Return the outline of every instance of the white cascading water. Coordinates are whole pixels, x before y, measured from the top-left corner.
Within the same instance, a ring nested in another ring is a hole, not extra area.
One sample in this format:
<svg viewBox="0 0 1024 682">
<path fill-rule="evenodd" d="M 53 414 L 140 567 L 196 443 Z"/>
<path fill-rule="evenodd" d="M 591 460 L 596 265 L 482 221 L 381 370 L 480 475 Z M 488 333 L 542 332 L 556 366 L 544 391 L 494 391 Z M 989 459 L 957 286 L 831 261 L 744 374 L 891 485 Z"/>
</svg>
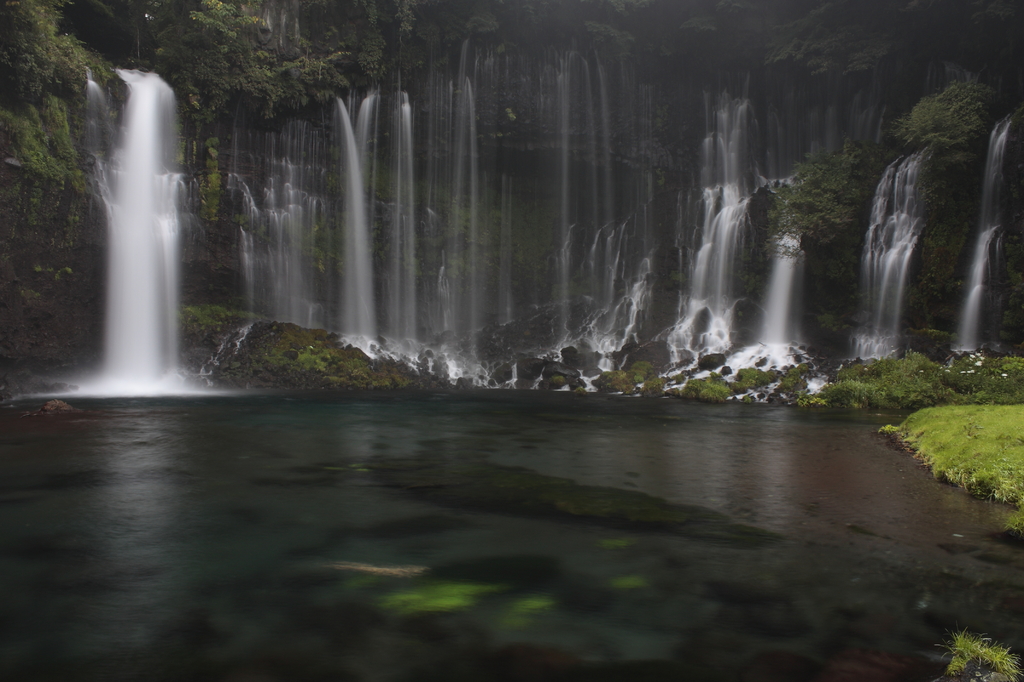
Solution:
<svg viewBox="0 0 1024 682">
<path fill-rule="evenodd" d="M 901 332 L 901 320 L 905 287 L 911 259 L 924 223 L 924 206 L 917 193 L 917 180 L 925 157 L 922 151 L 890 164 L 876 188 L 872 206 L 871 219 L 865 240 L 861 263 L 861 288 L 866 305 L 866 312 L 869 322 L 855 333 L 853 340 L 854 356 L 862 358 L 876 358 L 888 356 L 898 348 Z"/>
<path fill-rule="evenodd" d="M 236 171 L 228 175 L 228 189 L 240 193 L 248 224 L 240 229 L 240 255 L 250 308 L 277 320 L 312 327 L 324 324 L 322 307 L 316 302 L 312 274 L 308 265 L 310 248 L 317 224 L 326 217 L 327 205 L 320 191 L 327 158 L 326 142 L 307 122 L 291 122 L 278 134 L 258 134 L 257 152 L 241 160 L 238 148 L 231 156 L 236 165 L 264 168 L 264 184 L 261 191 L 254 192 Z M 236 130 L 233 136 L 236 147 L 243 132 Z M 263 236 L 258 243 L 256 235 Z"/>
<path fill-rule="evenodd" d="M 786 235 L 778 239 L 769 280 L 761 342 L 764 351 L 772 365 L 793 364 L 793 347 L 799 336 L 794 324 L 794 294 L 801 270 L 801 263 L 799 251 L 799 240 L 792 236 Z"/>
<path fill-rule="evenodd" d="M 345 179 L 344 274 L 342 301 L 342 333 L 372 340 L 376 336 L 376 309 L 374 301 L 372 258 L 360 149 L 344 102 L 338 98 L 337 108 L 343 139 L 341 172 Z"/>
<path fill-rule="evenodd" d="M 97 181 L 107 208 L 109 249 L 107 307 L 104 369 L 96 392 L 119 394 L 148 394 L 175 389 L 177 383 L 178 339 L 179 194 L 183 180 L 176 170 L 175 101 L 172 90 L 157 74 L 118 70 L 129 89 L 120 140 L 109 164 L 97 163 Z"/>
<path fill-rule="evenodd" d="M 702 147 L 703 216 L 700 233 L 700 242 L 690 266 L 690 290 L 687 299 L 680 304 L 680 319 L 667 338 L 674 364 L 694 359 L 702 353 L 727 353 L 733 346 L 734 286 L 737 256 L 744 240 L 750 187 L 751 163 L 749 159 L 748 132 L 752 115 L 750 102 L 745 99 L 734 99 L 724 92 L 715 102 L 707 101 L 709 128 Z"/>
<path fill-rule="evenodd" d="M 975 350 L 983 343 L 992 339 L 984 338 L 982 332 L 982 321 L 986 311 L 986 297 L 987 285 L 991 280 L 990 264 L 999 260 L 989 258 L 994 250 L 999 250 L 1001 225 L 1000 200 L 1003 183 L 1003 160 L 1011 121 L 1008 116 L 997 124 L 990 135 L 985 171 L 977 239 L 970 268 L 970 278 L 965 289 L 966 295 L 960 318 L 958 333 L 958 349 L 963 350 Z"/>
<path fill-rule="evenodd" d="M 418 333 L 417 295 L 416 280 L 416 228 L 413 162 L 412 115 L 408 95 L 402 91 L 397 98 L 394 114 L 392 140 L 392 191 L 394 200 L 391 216 L 389 287 L 389 334 L 399 341 L 416 341 Z"/>
</svg>

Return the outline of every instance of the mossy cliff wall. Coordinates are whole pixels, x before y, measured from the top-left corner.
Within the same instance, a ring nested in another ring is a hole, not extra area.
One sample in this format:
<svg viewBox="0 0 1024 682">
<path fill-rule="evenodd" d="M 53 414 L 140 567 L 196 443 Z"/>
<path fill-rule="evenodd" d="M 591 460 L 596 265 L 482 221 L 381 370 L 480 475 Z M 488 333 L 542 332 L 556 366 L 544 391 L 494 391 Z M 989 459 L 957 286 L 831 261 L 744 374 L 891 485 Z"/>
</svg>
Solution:
<svg viewBox="0 0 1024 682">
<path fill-rule="evenodd" d="M 952 79 L 935 64 L 955 60 L 994 83 L 1018 83 L 1023 13 L 996 2 L 907 4 L 884 0 L 859 3 L 795 2 L 734 3 L 614 0 L 526 0 L 517 3 L 360 0 L 346 3 L 267 0 L 263 4 L 184 0 L 151 6 L 115 0 L 58 4 L 49 0 L 25 0 L 0 7 L 2 73 L 0 151 L 21 165 L 0 164 L 0 357 L 13 360 L 87 363 L 95 360 L 102 337 L 105 233 L 102 216 L 88 188 L 89 159 L 81 150 L 84 69 L 90 64 L 100 80 L 112 79 L 108 65 L 155 69 L 173 85 L 178 96 L 183 166 L 190 183 L 183 261 L 183 304 L 244 305 L 238 246 L 241 206 L 227 175 L 236 170 L 259 176 L 259 161 L 238 159 L 236 141 L 248 131 L 277 132 L 296 119 L 327 129 L 333 98 L 375 87 L 385 91 L 407 90 L 413 102 L 423 102 L 433 73 L 457 74 L 465 40 L 476 53 L 521 62 L 558 53 L 616 70 L 635 92 L 650 92 L 647 128 L 633 130 L 621 116 L 611 121 L 615 163 L 640 179 L 624 193 L 644 186 L 644 218 L 649 230 L 653 296 L 646 309 L 641 336 L 651 337 L 672 323 L 690 254 L 678 231 L 700 223 L 693 196 L 699 188 L 699 147 L 707 126 L 704 94 L 749 96 L 761 120 L 755 154 L 765 157 L 772 120 L 863 89 L 888 111 L 882 152 L 864 154 L 849 167 L 858 189 L 844 208 L 841 235 L 807 240 L 807 327 L 817 338 L 844 336 L 857 311 L 856 270 L 871 168 L 917 144 L 888 125 Z M 953 330 L 980 182 L 977 162 L 933 185 L 931 213 L 935 227 L 924 239 L 909 300 L 908 325 Z M 559 131 L 507 115 L 530 105 L 516 102 L 497 108 L 481 101 L 480 154 L 509 169 L 543 166 L 550 157 Z M 513 198 L 523 222 L 521 300 L 551 284 L 551 163 Z M 1006 160 L 1013 226 L 1006 236 L 1006 341 L 1024 341 L 1024 303 L 1019 123 Z M 755 325 L 767 278 L 773 193 L 764 192 L 752 202 L 740 287 L 745 323 Z M 1004 85 L 986 114 L 995 117 L 1020 100 L 1022 94 Z M 848 29 L 863 39 L 844 46 L 814 38 Z M 501 183 L 491 176 L 486 183 L 493 194 Z M 419 108 L 417 126 L 423 126 L 427 112 Z M 529 194 L 545 199 L 528 206 Z M 418 150 L 421 167 L 430 161 Z M 385 182 L 377 194 L 387 200 Z"/>
</svg>

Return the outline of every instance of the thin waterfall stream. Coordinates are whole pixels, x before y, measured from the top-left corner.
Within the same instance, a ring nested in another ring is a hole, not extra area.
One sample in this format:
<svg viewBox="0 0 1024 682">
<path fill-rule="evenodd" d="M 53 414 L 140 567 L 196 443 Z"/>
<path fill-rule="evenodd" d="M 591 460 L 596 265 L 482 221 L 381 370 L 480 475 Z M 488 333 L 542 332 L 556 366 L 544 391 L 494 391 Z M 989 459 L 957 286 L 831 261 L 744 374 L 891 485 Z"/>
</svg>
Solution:
<svg viewBox="0 0 1024 682">
<path fill-rule="evenodd" d="M 985 332 L 986 313 L 991 316 L 999 312 L 991 298 L 988 286 L 992 279 L 992 267 L 999 262 L 998 253 L 1001 242 L 1002 218 L 1001 213 L 1001 199 L 1004 181 L 1003 176 L 1004 157 L 1011 122 L 1009 116 L 996 125 L 990 136 L 985 168 L 978 231 L 969 273 L 969 279 L 965 284 L 966 295 L 961 313 L 958 334 L 958 347 L 962 350 L 976 350 L 982 343 L 998 340 L 991 334 Z"/>
<path fill-rule="evenodd" d="M 917 183 L 925 153 L 919 152 L 892 163 L 886 170 L 877 186 L 872 206 L 871 218 L 865 240 L 861 262 L 861 285 L 868 322 L 854 336 L 853 357 L 868 358 L 884 357 L 896 351 L 900 342 L 904 296 L 911 260 L 923 227 L 924 205 L 918 196 Z"/>
</svg>

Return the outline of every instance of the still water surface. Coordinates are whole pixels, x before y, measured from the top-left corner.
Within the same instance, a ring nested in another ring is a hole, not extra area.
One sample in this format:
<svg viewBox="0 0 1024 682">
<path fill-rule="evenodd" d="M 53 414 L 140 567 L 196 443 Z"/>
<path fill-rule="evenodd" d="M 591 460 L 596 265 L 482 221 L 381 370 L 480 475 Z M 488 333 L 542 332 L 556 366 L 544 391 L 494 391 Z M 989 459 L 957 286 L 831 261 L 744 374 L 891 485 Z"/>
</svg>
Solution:
<svg viewBox="0 0 1024 682">
<path fill-rule="evenodd" d="M 1019 648 L 1024 645 L 1024 551 L 995 537 L 1008 511 L 936 482 L 907 455 L 890 449 L 876 431 L 902 414 L 822 411 L 532 392 L 495 391 L 387 394 L 273 394 L 143 399 L 75 399 L 76 415 L 23 418 L 41 399 L 0 407 L 0 675 L 6 679 L 117 680 L 342 680 L 501 679 L 510 645 L 525 642 L 555 661 L 669 660 L 695 669 L 691 679 L 733 679 L 753 657 L 766 651 L 789 651 L 819 662 L 853 646 L 934 657 L 936 644 L 953 627 L 971 627 Z M 712 534 L 594 513 L 595 505 L 647 505 L 650 495 L 712 523 Z M 565 490 L 571 479 L 572 504 L 538 501 L 541 489 Z M 729 535 L 746 525 L 768 533 Z"/>
</svg>

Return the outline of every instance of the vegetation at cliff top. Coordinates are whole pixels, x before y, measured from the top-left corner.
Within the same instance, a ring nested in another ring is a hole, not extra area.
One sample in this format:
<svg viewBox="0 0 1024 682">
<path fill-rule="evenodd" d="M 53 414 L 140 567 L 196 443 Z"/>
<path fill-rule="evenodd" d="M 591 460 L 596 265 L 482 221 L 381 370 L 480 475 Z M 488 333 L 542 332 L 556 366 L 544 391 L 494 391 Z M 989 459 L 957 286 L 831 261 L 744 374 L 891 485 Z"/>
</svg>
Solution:
<svg viewBox="0 0 1024 682">
<path fill-rule="evenodd" d="M 770 229 L 778 238 L 796 245 L 793 250 L 805 253 L 807 279 L 807 306 L 810 312 L 839 321 L 856 312 L 858 301 L 857 281 L 861 247 L 871 199 L 885 164 L 891 160 L 891 153 L 877 144 L 846 142 L 840 151 L 815 154 L 797 166 L 792 184 L 774 189 L 775 199 L 769 212 Z M 832 322 L 831 327 L 843 322 Z"/>
</svg>

